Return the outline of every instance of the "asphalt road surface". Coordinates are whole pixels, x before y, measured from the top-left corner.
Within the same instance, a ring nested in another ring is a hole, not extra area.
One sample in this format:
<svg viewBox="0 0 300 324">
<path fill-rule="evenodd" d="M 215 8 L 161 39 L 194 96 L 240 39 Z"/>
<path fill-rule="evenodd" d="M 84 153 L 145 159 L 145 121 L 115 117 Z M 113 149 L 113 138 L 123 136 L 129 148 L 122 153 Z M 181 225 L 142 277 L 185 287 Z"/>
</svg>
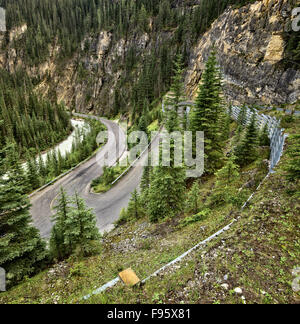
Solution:
<svg viewBox="0 0 300 324">
<path fill-rule="evenodd" d="M 92 180 L 100 176 L 103 172 L 102 167 L 97 163 L 97 159 L 107 157 L 107 153 L 117 148 L 117 158 L 108 158 L 109 165 L 114 165 L 117 159 L 121 157 L 126 149 L 126 135 L 120 128 L 118 124 L 108 120 L 95 117 L 91 117 L 101 121 L 107 128 L 110 135 L 106 144 L 100 151 L 97 158 L 95 156 L 85 163 L 52 185 L 37 193 L 31 199 L 31 211 L 34 226 L 40 230 L 42 237 L 49 238 L 53 224 L 51 218 L 53 211 L 53 206 L 55 206 L 61 186 L 67 191 L 68 195 L 73 195 L 76 191 L 86 202 L 89 207 L 94 209 L 97 217 L 97 225 L 101 233 L 111 230 L 114 222 L 118 219 L 122 208 L 127 207 L 132 192 L 139 187 L 143 171 L 143 163 L 147 158 L 148 153 L 146 152 L 131 170 L 121 179 L 115 184 L 111 190 L 103 194 L 94 194 L 90 193 L 90 185 Z M 158 138 L 153 145 L 158 145 Z M 90 117 L 83 115 L 78 115 L 84 117 Z"/>
</svg>

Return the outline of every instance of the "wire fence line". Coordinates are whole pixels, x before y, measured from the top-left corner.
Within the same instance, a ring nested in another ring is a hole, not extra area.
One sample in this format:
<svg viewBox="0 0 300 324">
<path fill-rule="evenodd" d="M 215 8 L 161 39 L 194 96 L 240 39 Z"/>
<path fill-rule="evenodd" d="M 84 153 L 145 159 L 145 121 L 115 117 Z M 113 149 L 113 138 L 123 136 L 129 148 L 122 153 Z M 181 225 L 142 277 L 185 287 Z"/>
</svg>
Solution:
<svg viewBox="0 0 300 324">
<path fill-rule="evenodd" d="M 284 148 L 285 141 L 288 136 L 280 126 L 282 120 L 278 120 L 276 117 L 272 117 L 259 112 L 259 110 L 254 108 L 245 107 L 245 117 L 244 126 L 248 125 L 251 121 L 254 113 L 256 116 L 256 124 L 259 129 L 260 130 L 264 128 L 267 123 L 270 141 L 270 149 L 271 151 L 269 163 L 269 172 L 273 173 L 275 168 L 279 162 L 283 152 Z M 183 108 L 189 116 L 191 111 L 192 107 L 196 106 L 194 101 L 184 101 L 177 105 Z M 232 113 L 231 117 L 237 121 L 241 112 L 243 108 L 238 106 L 232 106 Z M 162 111 L 165 112 L 167 108 L 163 101 L 162 107 Z M 296 115 L 300 114 L 300 111 L 293 111 Z M 280 108 L 276 108 L 277 111 L 284 111 Z M 261 109 L 267 109 L 266 107 L 261 107 Z M 269 108 L 270 111 L 273 108 Z"/>
<path fill-rule="evenodd" d="M 274 173 L 274 169 L 280 160 L 283 153 L 284 145 L 285 141 L 288 136 L 280 126 L 281 121 L 276 118 L 261 114 L 255 109 L 246 108 L 246 113 L 244 126 L 248 125 L 251 121 L 253 114 L 256 114 L 256 122 L 257 126 L 260 130 L 264 128 L 267 123 L 270 141 L 271 155 L 270 160 L 269 171 L 266 177 L 261 182 L 257 188 L 248 199 L 240 210 L 244 210 L 265 181 L 269 178 L 270 174 Z M 200 247 L 205 247 L 207 243 L 218 237 L 222 234 L 230 230 L 232 227 L 240 218 L 240 216 L 231 221 L 231 223 L 227 225 L 220 230 L 196 245 L 172 261 L 162 267 L 140 282 L 144 283 L 182 260 Z M 88 300 L 94 295 L 103 293 L 106 289 L 111 288 L 118 284 L 121 280 L 117 277 L 83 298 L 84 300 Z M 232 118 L 237 121 L 242 109 L 243 108 L 235 106 L 232 109 Z M 195 104 L 192 102 L 184 102 L 180 105 L 191 108 Z M 164 104 L 162 108 L 164 112 L 165 110 Z"/>
<path fill-rule="evenodd" d="M 269 164 L 269 172 L 272 173 L 274 172 L 274 169 L 279 162 L 283 152 L 284 148 L 285 141 L 288 136 L 283 128 L 280 127 L 281 121 L 274 117 L 269 116 L 264 114 L 259 114 L 259 111 L 255 109 L 251 109 L 246 106 L 244 126 L 250 123 L 253 116 L 255 113 L 256 124 L 259 129 L 263 129 L 267 124 L 270 141 L 270 151 L 271 149 Z M 232 118 L 237 121 L 243 108 L 236 106 L 232 107 Z"/>
</svg>

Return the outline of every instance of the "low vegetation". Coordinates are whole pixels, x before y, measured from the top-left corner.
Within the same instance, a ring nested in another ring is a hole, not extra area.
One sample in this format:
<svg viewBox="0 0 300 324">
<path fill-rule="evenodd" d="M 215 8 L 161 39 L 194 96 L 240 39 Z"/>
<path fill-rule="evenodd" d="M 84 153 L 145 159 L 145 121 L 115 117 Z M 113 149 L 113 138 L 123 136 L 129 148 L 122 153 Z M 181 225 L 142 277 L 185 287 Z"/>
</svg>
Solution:
<svg viewBox="0 0 300 324">
<path fill-rule="evenodd" d="M 82 297 L 116 277 L 120 271 L 130 267 L 143 279 L 193 246 L 229 223 L 234 218 L 241 217 L 230 231 L 192 254 L 181 262 L 148 282 L 142 287 L 128 288 L 120 284 L 100 295 L 93 297 L 85 303 L 210 303 L 298 303 L 300 296 L 292 290 L 291 284 L 294 278 L 291 271 L 299 265 L 299 201 L 295 193 L 299 185 L 299 179 L 289 180 L 286 169 L 292 159 L 287 152 L 294 146 L 292 139 L 288 139 L 287 149 L 276 172 L 267 179 L 243 212 L 238 208 L 233 210 L 231 204 L 220 206 L 214 206 L 197 217 L 195 221 L 189 222 L 187 218 L 197 214 L 188 212 L 167 221 L 153 223 L 145 216 L 122 225 L 103 237 L 101 254 L 87 258 L 71 258 L 55 265 L 7 292 L 0 295 L 0 302 L 5 303 L 66 303 L 83 302 Z M 203 206 L 213 191 L 217 180 L 214 175 L 201 178 L 199 206 Z M 255 162 L 239 171 L 241 185 L 252 181 L 256 169 Z M 286 124 L 287 132 L 291 134 L 299 134 L 299 117 Z M 256 189 L 255 185 L 251 190 L 245 189 L 245 199 Z M 241 288 L 242 294 L 236 294 L 234 288 Z M 256 175 L 258 182 L 264 177 Z"/>
<path fill-rule="evenodd" d="M 27 156 L 28 161 L 26 165 L 26 174 L 28 181 L 28 193 L 52 181 L 57 177 L 75 167 L 80 163 L 91 156 L 99 148 L 96 139 L 100 131 L 104 131 L 105 127 L 101 122 L 93 120 L 86 120 L 86 126 L 80 131 L 76 130 L 75 138 L 72 144 L 71 150 L 63 155 L 61 154 L 60 150 L 53 150 L 47 154 L 46 160 L 43 159 L 40 153 L 38 159 L 35 155 L 34 157 Z"/>
<path fill-rule="evenodd" d="M 125 170 L 129 167 L 127 166 L 122 166 L 118 165 L 114 167 L 104 167 L 103 171 L 103 175 L 98 178 L 93 180 L 92 185 L 92 189 L 94 193 L 104 193 L 111 189 L 113 185 L 113 182 L 118 179 L 120 175 L 122 175 Z"/>
</svg>

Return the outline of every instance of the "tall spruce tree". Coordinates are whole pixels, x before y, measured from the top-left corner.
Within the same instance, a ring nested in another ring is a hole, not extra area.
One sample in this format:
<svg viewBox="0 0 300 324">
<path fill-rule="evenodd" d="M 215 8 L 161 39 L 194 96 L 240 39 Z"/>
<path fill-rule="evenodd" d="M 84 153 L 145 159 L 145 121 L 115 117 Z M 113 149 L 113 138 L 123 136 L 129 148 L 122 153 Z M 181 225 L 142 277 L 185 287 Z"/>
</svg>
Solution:
<svg viewBox="0 0 300 324">
<path fill-rule="evenodd" d="M 170 89 L 170 91 L 167 97 L 167 104 L 169 104 L 174 110 L 178 112 L 178 108 L 179 108 L 178 104 L 185 99 L 184 93 L 183 72 L 184 74 L 183 64 L 183 60 L 182 55 L 178 54 L 174 63 L 174 75 L 172 78 L 172 83 Z"/>
<path fill-rule="evenodd" d="M 6 270 L 8 286 L 12 285 L 31 275 L 40 270 L 47 258 L 47 254 L 45 244 L 40 237 L 37 229 L 33 228 L 30 224 L 32 221 L 29 211 L 30 207 L 30 203 L 26 193 L 26 177 L 20 163 L 15 144 L 9 144 L 5 149 L 1 151 L 0 166 L 0 266 Z"/>
<path fill-rule="evenodd" d="M 129 202 L 128 207 L 126 211 L 127 215 L 127 219 L 138 219 L 142 217 L 145 213 L 145 209 L 144 211 L 141 204 L 141 198 L 136 189 L 134 191 L 131 196 L 131 198 Z"/>
<path fill-rule="evenodd" d="M 184 71 L 183 66 L 183 60 L 182 55 L 178 54 L 176 58 L 174 65 L 174 75 L 172 78 L 172 82 L 171 86 L 170 91 L 167 96 L 166 105 L 167 123 L 174 123 L 171 125 L 166 125 L 167 128 L 171 128 L 174 130 L 178 130 L 180 125 L 182 127 L 186 126 L 185 119 L 185 112 L 179 106 L 180 102 L 185 101 L 184 88 L 183 75 Z"/>
<path fill-rule="evenodd" d="M 47 170 L 45 164 L 45 163 L 41 155 L 42 154 L 39 154 L 38 165 L 39 175 L 43 182 L 47 175 Z"/>
<path fill-rule="evenodd" d="M 63 188 L 60 189 L 60 194 L 58 203 L 55 207 L 56 212 L 54 216 L 53 215 L 53 220 L 55 223 L 52 230 L 50 241 L 50 248 L 51 256 L 55 259 L 62 260 L 67 256 L 71 254 L 71 246 L 65 243 L 64 236 L 66 229 L 66 223 L 70 213 L 70 199 Z"/>
<path fill-rule="evenodd" d="M 73 207 L 71 207 L 71 210 L 66 220 L 65 225 L 65 230 L 63 234 L 64 239 L 64 243 L 71 248 L 71 252 L 84 256 L 92 255 L 96 251 L 97 245 L 93 243 L 100 239 L 99 231 L 96 225 L 97 221 L 93 210 L 88 208 L 84 200 L 76 193 L 72 200 Z"/>
<path fill-rule="evenodd" d="M 35 159 L 30 157 L 31 156 L 27 156 L 28 161 L 27 162 L 27 174 L 29 190 L 33 190 L 39 188 L 39 187 L 41 183 L 41 179 L 39 175 L 39 170 L 38 165 Z"/>
<path fill-rule="evenodd" d="M 241 166 L 243 166 L 255 161 L 258 155 L 259 139 L 259 135 L 258 130 L 256 124 L 256 115 L 257 114 L 253 113 L 251 120 L 248 126 L 247 126 L 245 134 L 240 144 L 237 145 L 234 151 L 235 154 L 237 158 L 237 163 Z"/>
<path fill-rule="evenodd" d="M 200 187 L 198 181 L 195 181 L 192 186 L 187 196 L 186 205 L 185 210 L 186 208 L 186 212 L 192 212 L 195 214 L 200 211 L 199 210 L 200 202 L 199 204 L 200 198 Z"/>
<path fill-rule="evenodd" d="M 194 137 L 197 131 L 203 131 L 205 138 L 205 171 L 208 173 L 213 173 L 221 167 L 223 163 L 223 151 L 225 143 L 224 138 L 229 137 L 223 133 L 227 131 L 223 126 L 227 123 L 224 121 L 225 115 L 225 110 L 223 102 L 221 75 L 218 65 L 215 51 L 213 50 L 206 64 L 205 70 L 203 73 L 201 82 L 199 86 L 198 95 L 196 100 L 196 104 L 191 113 L 191 117 L 190 128 L 194 135 Z"/>
<path fill-rule="evenodd" d="M 155 168 L 154 170 L 148 197 L 149 201 L 147 206 L 148 212 L 151 222 L 156 222 L 162 219 L 171 218 L 177 215 L 183 211 L 184 204 L 185 184 L 185 172 L 181 170 L 180 174 L 178 174 L 178 170 L 174 171 L 175 169 L 160 166 Z"/>
<path fill-rule="evenodd" d="M 96 225 L 96 217 L 92 210 L 87 207 L 83 199 L 79 197 L 77 192 L 73 198 L 68 197 L 63 188 L 61 188 L 58 204 L 56 207 L 56 215 L 52 218 L 56 222 L 52 230 L 50 242 L 50 249 L 52 257 L 56 259 L 61 260 L 73 254 L 76 254 L 82 256 L 88 256 L 98 251 L 98 245 L 94 242 L 100 239 L 100 235 Z"/>
<path fill-rule="evenodd" d="M 170 217 L 173 217 L 183 211 L 184 205 L 185 183 L 185 177 L 186 175 L 184 166 L 179 166 L 175 164 L 175 144 L 174 139 L 171 139 L 170 144 L 170 152 L 165 152 L 164 144 L 160 148 L 160 154 L 162 158 L 165 158 L 164 162 L 168 162 L 166 159 L 169 158 L 169 166 L 163 166 L 162 160 L 160 162 L 160 166 L 154 168 L 152 175 L 148 197 L 149 201 L 147 206 L 150 219 L 153 222 Z M 175 77 L 173 79 L 173 84 L 167 105 L 168 105 L 166 116 L 165 126 L 168 133 L 169 134 L 176 131 L 182 131 L 178 118 L 178 104 L 180 100 L 182 85 L 178 84 L 182 82 L 182 69 L 177 60 Z"/>
</svg>

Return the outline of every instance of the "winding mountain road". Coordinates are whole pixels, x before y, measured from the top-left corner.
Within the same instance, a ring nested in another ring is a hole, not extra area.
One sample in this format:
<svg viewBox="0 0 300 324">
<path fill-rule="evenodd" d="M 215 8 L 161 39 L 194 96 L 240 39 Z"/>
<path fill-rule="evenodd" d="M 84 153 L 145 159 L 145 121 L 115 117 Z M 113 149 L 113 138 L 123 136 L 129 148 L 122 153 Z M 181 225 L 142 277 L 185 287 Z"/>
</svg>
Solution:
<svg viewBox="0 0 300 324">
<path fill-rule="evenodd" d="M 72 195 L 77 191 L 80 196 L 84 199 L 89 207 L 94 209 L 97 217 L 97 225 L 101 233 L 111 230 L 114 222 L 118 219 L 122 208 L 127 207 L 132 192 L 139 186 L 143 171 L 143 161 L 149 156 L 147 151 L 130 171 L 109 191 L 103 194 L 96 194 L 90 193 L 90 185 L 93 179 L 97 178 L 103 173 L 103 169 L 96 161 L 107 156 L 107 154 L 116 148 L 117 156 L 114 158 L 108 156 L 108 162 L 110 166 L 114 165 L 118 159 L 122 156 L 126 149 L 126 136 L 123 130 L 120 129 L 119 125 L 114 122 L 105 119 L 77 114 L 81 117 L 87 117 L 96 119 L 102 122 L 107 128 L 110 134 L 108 141 L 98 154 L 76 169 L 50 186 L 37 193 L 31 197 L 31 211 L 34 226 L 39 229 L 43 238 L 49 238 L 53 224 L 51 220 L 52 210 L 61 187 L 67 191 L 68 195 Z M 159 140 L 156 143 L 157 146 Z"/>
</svg>

